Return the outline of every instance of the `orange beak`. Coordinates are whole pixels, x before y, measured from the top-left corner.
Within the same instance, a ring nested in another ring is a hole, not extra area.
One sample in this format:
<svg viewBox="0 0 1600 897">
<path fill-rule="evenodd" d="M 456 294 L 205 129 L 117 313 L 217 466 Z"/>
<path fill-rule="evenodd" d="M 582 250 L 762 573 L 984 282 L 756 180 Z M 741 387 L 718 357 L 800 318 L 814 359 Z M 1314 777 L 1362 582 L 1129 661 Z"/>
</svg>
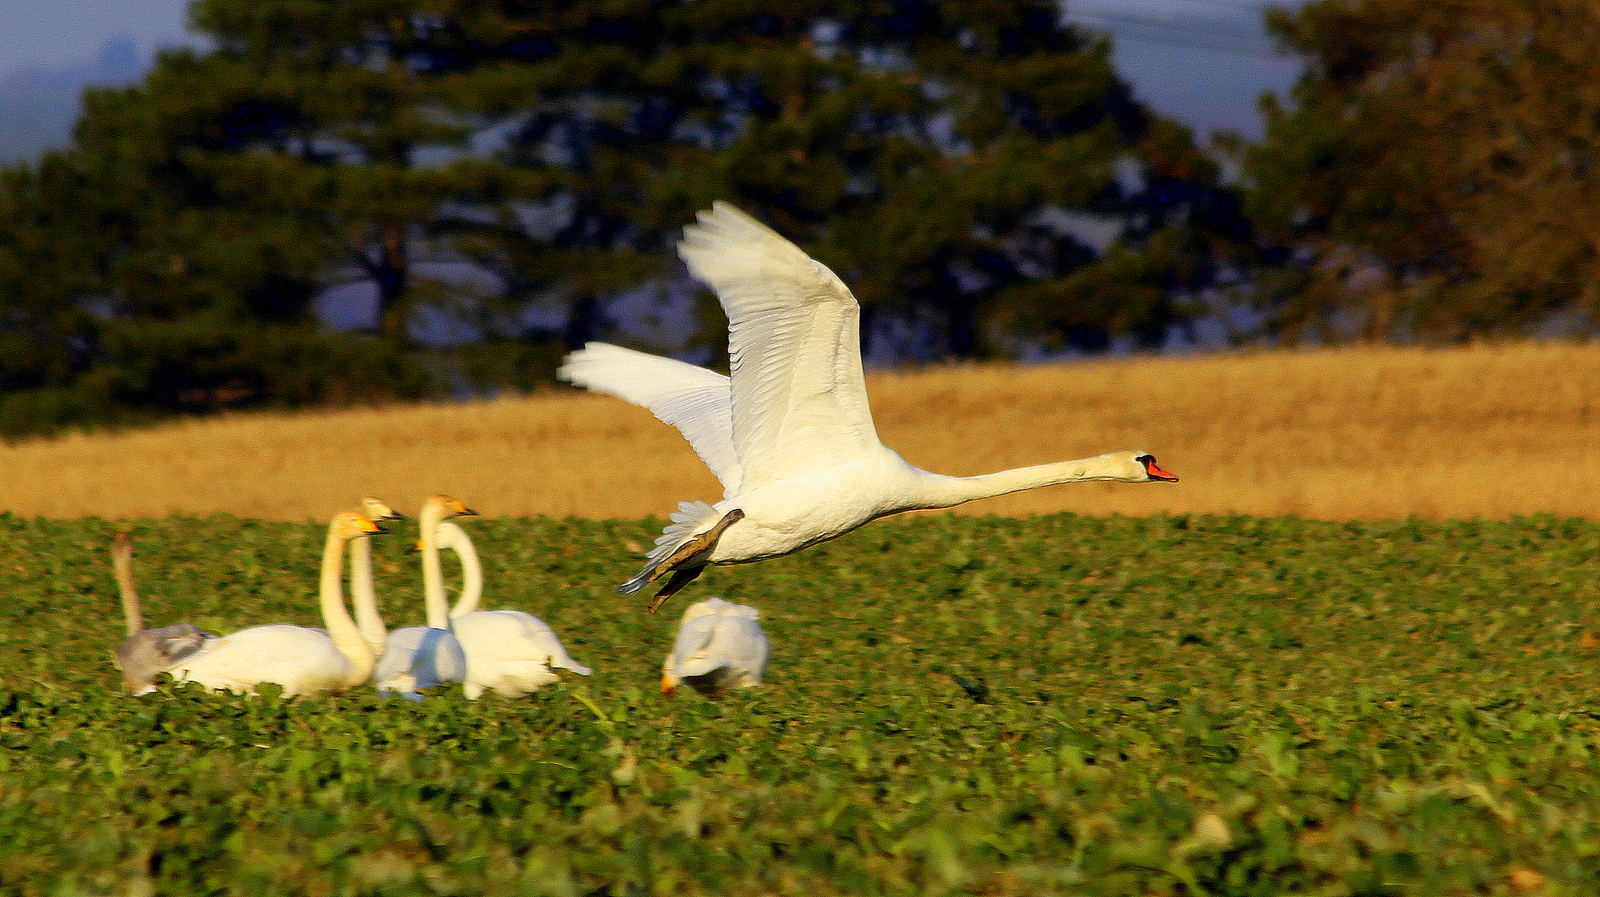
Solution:
<svg viewBox="0 0 1600 897">
<path fill-rule="evenodd" d="M 661 680 L 661 685 L 662 693 L 668 697 L 675 696 L 676 687 L 667 674 L 663 672 Z"/>
<path fill-rule="evenodd" d="M 1175 475 L 1166 472 L 1159 467 L 1153 460 L 1146 464 L 1148 474 L 1152 480 L 1171 482 L 1178 482 L 1179 478 Z"/>
</svg>

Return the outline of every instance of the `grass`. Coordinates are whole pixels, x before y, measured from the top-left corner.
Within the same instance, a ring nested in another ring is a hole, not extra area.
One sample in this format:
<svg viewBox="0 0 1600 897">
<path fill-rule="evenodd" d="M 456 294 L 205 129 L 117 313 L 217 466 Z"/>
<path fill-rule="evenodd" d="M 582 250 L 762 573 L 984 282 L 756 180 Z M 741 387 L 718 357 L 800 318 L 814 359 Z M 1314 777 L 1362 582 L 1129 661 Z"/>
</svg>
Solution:
<svg viewBox="0 0 1600 897">
<path fill-rule="evenodd" d="M 658 696 L 654 684 L 684 597 L 653 618 L 609 588 L 630 573 L 659 522 L 501 519 L 472 524 L 489 573 L 488 606 L 519 606 L 547 619 L 594 674 L 517 701 L 464 702 L 456 691 L 418 705 L 379 699 L 370 689 L 296 702 L 204 696 L 180 688 L 137 701 L 119 695 L 108 655 L 119 634 L 106 558 L 110 521 L 0 518 L 0 892 L 12 894 L 1037 895 L 1588 895 L 1600 893 L 1600 711 L 1595 695 L 1599 525 L 1551 514 L 1503 521 L 1319 521 L 1234 515 L 1058 516 L 1023 519 L 938 514 L 883 522 L 800 555 L 706 574 L 685 597 L 717 594 L 759 607 L 775 651 L 766 687 L 718 702 Z M 317 526 L 256 520 L 178 517 L 137 522 L 138 574 L 152 623 L 187 619 L 224 630 L 262 621 L 311 621 Z M 421 616 L 405 531 L 379 541 L 379 586 L 392 622 Z"/>
<path fill-rule="evenodd" d="M 1600 488 L 1600 442 L 1594 439 L 1600 391 L 1600 344 L 1523 343 L 1440 350 L 1370 348 L 1102 361 L 1030 367 L 955 367 L 873 375 L 868 383 L 881 436 L 912 462 L 944 473 L 971 474 L 1134 447 L 1152 452 L 1184 481 L 1172 488 L 1083 485 L 1040 490 L 972 504 L 967 513 L 1288 514 L 1328 520 L 1515 516 L 1539 513 L 1593 517 Z M 721 490 L 677 432 L 619 400 L 563 392 L 486 402 L 286 416 L 262 415 L 184 423 L 113 435 L 79 435 L 0 447 L 0 488 L 7 509 L 24 516 L 136 518 L 219 513 L 288 521 L 321 520 L 360 495 L 420 496 L 440 491 L 459 496 L 487 514 L 630 519 L 669 512 L 680 500 L 717 498 Z"/>
</svg>

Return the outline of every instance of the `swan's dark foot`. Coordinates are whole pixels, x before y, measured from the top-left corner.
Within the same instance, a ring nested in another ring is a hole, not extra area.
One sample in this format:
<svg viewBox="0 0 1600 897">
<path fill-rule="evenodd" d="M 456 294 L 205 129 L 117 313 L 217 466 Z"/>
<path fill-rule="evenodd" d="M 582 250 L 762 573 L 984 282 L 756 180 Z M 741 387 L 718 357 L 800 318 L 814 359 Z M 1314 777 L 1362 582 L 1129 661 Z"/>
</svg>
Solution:
<svg viewBox="0 0 1600 897">
<path fill-rule="evenodd" d="M 729 511 L 712 528 L 684 542 L 654 567 L 639 585 L 651 583 L 670 572 L 672 576 L 657 594 L 647 610 L 652 613 L 664 602 L 704 570 L 705 561 L 726 529 L 744 518 L 744 511 L 735 507 Z"/>
<path fill-rule="evenodd" d="M 705 569 L 704 565 L 685 567 L 675 570 L 664 586 L 657 593 L 648 607 L 648 612 L 653 613 L 673 595 L 690 582 L 699 576 Z"/>
</svg>

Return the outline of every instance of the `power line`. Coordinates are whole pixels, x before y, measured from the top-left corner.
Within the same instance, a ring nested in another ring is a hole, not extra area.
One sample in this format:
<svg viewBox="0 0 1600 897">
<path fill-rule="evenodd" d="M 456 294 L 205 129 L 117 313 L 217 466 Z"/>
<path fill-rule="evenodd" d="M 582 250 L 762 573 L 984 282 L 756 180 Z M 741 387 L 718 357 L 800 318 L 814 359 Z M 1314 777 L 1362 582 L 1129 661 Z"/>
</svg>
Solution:
<svg viewBox="0 0 1600 897">
<path fill-rule="evenodd" d="M 1271 59 L 1283 59 L 1288 55 L 1268 48 L 1264 36 L 1256 32 L 1237 29 L 1207 28 L 1138 16 L 1088 11 L 1073 12 L 1069 11 L 1067 19 L 1090 29 L 1106 33 L 1116 40 L 1130 39 L 1171 46 Z M 1253 41 L 1253 47 L 1240 41 Z"/>
<path fill-rule="evenodd" d="M 1265 60 L 1275 60 L 1291 58 L 1287 55 L 1272 51 L 1198 40 L 1187 40 L 1171 36 L 1150 34 L 1127 31 L 1120 31 L 1113 33 L 1110 29 L 1087 26 L 1092 30 L 1101 32 L 1117 41 L 1132 41 L 1250 57 Z"/>
<path fill-rule="evenodd" d="M 1108 22 L 1222 38 L 1264 39 L 1264 35 L 1259 30 L 1248 28 L 1206 27 L 1190 21 L 1180 21 L 1109 12 L 1085 11 L 1076 15 Z"/>
<path fill-rule="evenodd" d="M 1301 5 L 1305 0 L 1176 0 L 1174 8 L 1185 6 L 1199 6 L 1236 12 L 1254 13 L 1259 14 L 1269 8 L 1292 8 Z M 1067 0 L 1064 6 L 1067 15 L 1071 16 L 1080 10 L 1091 11 L 1097 5 L 1080 3 L 1075 0 Z M 1108 9 L 1115 12 L 1120 12 L 1129 8 L 1124 4 L 1113 4 L 1109 6 L 1101 6 L 1102 11 Z M 1182 12 L 1175 11 L 1173 15 L 1182 16 Z M 1141 4 L 1144 8 L 1148 9 L 1149 4 Z"/>
</svg>

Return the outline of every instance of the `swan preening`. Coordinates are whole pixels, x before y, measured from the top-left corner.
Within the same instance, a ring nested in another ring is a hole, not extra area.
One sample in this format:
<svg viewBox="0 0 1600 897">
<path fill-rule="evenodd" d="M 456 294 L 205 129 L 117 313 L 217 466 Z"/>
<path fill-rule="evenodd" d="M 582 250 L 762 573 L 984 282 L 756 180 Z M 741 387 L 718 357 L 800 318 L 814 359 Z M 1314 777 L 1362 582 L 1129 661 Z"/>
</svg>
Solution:
<svg viewBox="0 0 1600 897">
<path fill-rule="evenodd" d="M 220 636 L 187 623 L 180 623 L 158 628 L 144 629 L 141 603 L 132 578 L 133 543 L 127 531 L 114 534 L 112 551 L 113 569 L 125 617 L 127 637 L 116 649 L 115 661 L 129 693 L 136 696 L 146 694 L 155 689 L 154 679 Z"/>
<path fill-rule="evenodd" d="M 730 376 L 604 343 L 590 343 L 567 357 L 557 375 L 567 382 L 639 404 L 679 430 L 725 488 L 718 503 L 682 502 L 652 550 L 642 570 L 618 589 L 630 594 L 670 574 L 648 609 L 652 611 L 711 564 L 743 563 L 787 554 L 843 534 L 876 518 L 907 510 L 949 507 L 977 499 L 1055 484 L 1089 481 L 1176 481 L 1145 451 L 1125 451 L 971 477 L 942 476 L 913 466 L 879 441 L 870 412 L 859 350 L 859 305 L 841 279 L 786 239 L 728 203 L 717 202 L 688 227 L 677 249 L 691 272 L 713 289 L 729 320 Z"/>
<path fill-rule="evenodd" d="M 198 647 L 160 669 L 141 668 L 139 674 L 153 680 L 156 674 L 164 671 L 180 682 L 197 682 L 209 689 L 252 694 L 263 683 L 277 683 L 287 696 L 346 689 L 365 681 L 373 669 L 374 654 L 344 604 L 342 577 L 343 553 L 348 542 L 385 531 L 370 519 L 356 512 L 341 512 L 330 521 L 322 558 L 319 597 L 325 629 L 283 624 L 252 627 L 224 636 L 204 639 Z M 128 662 L 119 649 L 125 680 L 136 694 L 151 691 L 148 680 L 136 690 Z"/>
<path fill-rule="evenodd" d="M 435 533 L 436 549 L 452 549 L 460 558 L 463 574 L 462 590 L 450 614 L 450 623 L 466 654 L 464 692 L 467 699 L 476 700 L 485 690 L 509 697 L 521 696 L 560 680 L 555 669 L 565 669 L 587 677 L 592 670 L 572 659 L 553 630 L 538 618 L 518 610 L 478 611 L 483 588 L 482 566 L 473 543 L 463 528 L 448 519 L 437 524 Z"/>
<path fill-rule="evenodd" d="M 753 608 L 714 597 L 691 605 L 683 615 L 673 649 L 664 662 L 661 683 L 664 694 L 673 695 L 680 684 L 686 684 L 703 694 L 710 696 L 728 689 L 753 687 L 760 684 L 769 656 L 768 640 L 758 622 L 759 613 Z"/>
<path fill-rule="evenodd" d="M 477 516 L 475 512 L 451 496 L 435 495 L 427 499 L 418 515 L 426 617 L 426 627 L 406 627 L 387 634 L 384 647 L 372 675 L 380 692 L 398 692 L 414 700 L 421 700 L 420 690 L 449 682 L 461 682 L 466 679 L 468 667 L 463 646 L 452 626 L 436 540 L 439 523 L 450 516 Z M 374 605 L 363 633 L 370 643 L 383 630 Z"/>
</svg>

